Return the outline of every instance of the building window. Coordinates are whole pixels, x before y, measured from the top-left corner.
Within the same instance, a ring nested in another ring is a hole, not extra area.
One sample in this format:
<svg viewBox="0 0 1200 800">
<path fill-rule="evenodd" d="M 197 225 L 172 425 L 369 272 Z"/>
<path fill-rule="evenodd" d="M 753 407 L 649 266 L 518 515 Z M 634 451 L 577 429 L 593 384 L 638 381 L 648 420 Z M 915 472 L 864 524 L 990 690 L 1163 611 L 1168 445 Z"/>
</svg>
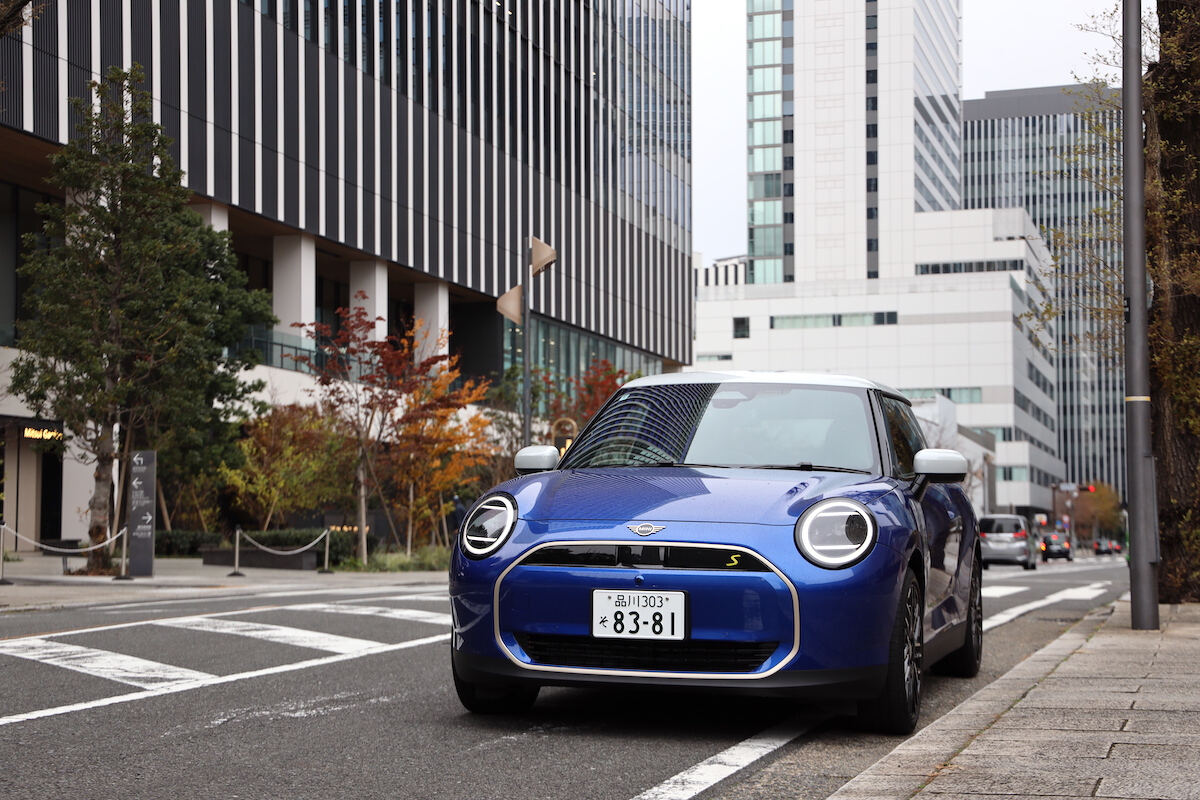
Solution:
<svg viewBox="0 0 1200 800">
<path fill-rule="evenodd" d="M 783 183 L 783 197 L 790 197 L 794 196 L 794 183 Z"/>
<path fill-rule="evenodd" d="M 750 335 L 749 317 L 735 317 L 733 320 L 733 339 L 748 339 Z"/>
<path fill-rule="evenodd" d="M 866 70 L 866 84 L 878 84 L 878 71 L 874 69 L 869 69 L 871 70 Z"/>
<path fill-rule="evenodd" d="M 731 361 L 733 357 L 731 353 L 723 353 L 719 354 L 697 354 L 696 359 L 697 363 L 708 362 Z"/>
<path fill-rule="evenodd" d="M 866 124 L 866 138 L 878 138 L 878 125 L 874 123 Z"/>
<path fill-rule="evenodd" d="M 782 140 L 785 144 L 793 142 L 793 130 L 789 129 L 784 129 L 782 132 Z"/>
<path fill-rule="evenodd" d="M 878 178 L 871 177 L 866 179 L 866 191 L 870 193 L 871 192 L 878 192 Z"/>
<path fill-rule="evenodd" d="M 783 246 L 783 252 L 785 256 L 794 254 L 794 242 L 785 242 Z"/>
<path fill-rule="evenodd" d="M 879 240 L 876 238 L 867 238 L 867 252 L 878 252 L 879 248 Z"/>
<path fill-rule="evenodd" d="M 783 170 L 790 171 L 794 169 L 794 157 L 790 156 L 785 156 L 783 159 Z"/>
<path fill-rule="evenodd" d="M 878 15 L 866 15 L 866 29 L 870 30 L 877 29 L 878 25 Z"/>
<path fill-rule="evenodd" d="M 784 224 L 794 224 L 794 212 L 786 211 L 783 214 L 783 220 Z"/>
<path fill-rule="evenodd" d="M 873 150 L 866 151 L 866 161 L 867 165 L 876 165 L 878 162 L 878 152 Z"/>
<path fill-rule="evenodd" d="M 867 213 L 867 219 L 878 219 L 878 207 L 867 207 L 866 211 Z"/>
<path fill-rule="evenodd" d="M 878 98 L 874 96 L 867 96 L 866 99 L 866 110 L 870 111 L 878 109 Z"/>
<path fill-rule="evenodd" d="M 869 53 L 877 53 L 877 42 L 866 42 L 866 51 Z"/>
</svg>

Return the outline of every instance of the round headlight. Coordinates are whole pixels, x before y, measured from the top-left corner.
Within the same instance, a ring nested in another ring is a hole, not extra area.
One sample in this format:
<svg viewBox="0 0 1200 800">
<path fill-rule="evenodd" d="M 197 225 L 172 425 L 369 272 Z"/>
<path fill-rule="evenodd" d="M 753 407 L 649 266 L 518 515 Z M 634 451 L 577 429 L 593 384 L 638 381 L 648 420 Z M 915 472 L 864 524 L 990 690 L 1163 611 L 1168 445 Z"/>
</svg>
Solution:
<svg viewBox="0 0 1200 800">
<path fill-rule="evenodd" d="M 462 548 L 467 555 L 476 558 L 482 558 L 496 551 L 504 542 L 514 529 L 517 518 L 517 509 L 515 501 L 507 495 L 497 494 L 488 497 L 475 508 L 463 523 L 461 539 Z"/>
<path fill-rule="evenodd" d="M 818 502 L 807 510 L 795 524 L 795 538 L 798 549 L 809 560 L 819 566 L 832 569 L 842 568 L 857 562 L 871 550 L 877 535 L 877 527 L 874 517 L 866 507 L 853 500 L 837 498 Z"/>
</svg>

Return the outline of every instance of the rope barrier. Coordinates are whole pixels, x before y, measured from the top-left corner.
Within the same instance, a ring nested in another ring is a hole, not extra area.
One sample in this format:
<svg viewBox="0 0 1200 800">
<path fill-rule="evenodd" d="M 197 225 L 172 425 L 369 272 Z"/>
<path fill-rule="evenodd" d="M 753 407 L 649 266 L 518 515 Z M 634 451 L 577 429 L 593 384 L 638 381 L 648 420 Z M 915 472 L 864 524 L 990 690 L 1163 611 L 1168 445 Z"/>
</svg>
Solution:
<svg viewBox="0 0 1200 800">
<path fill-rule="evenodd" d="M 308 544 L 302 547 L 291 550 L 277 550 L 263 545 L 254 540 L 250 535 L 243 531 L 240 535 L 262 551 L 275 555 L 284 556 L 299 554 L 312 548 L 330 533 L 327 527 L 318 537 Z"/>
<path fill-rule="evenodd" d="M 127 532 L 127 528 L 123 528 L 108 539 L 100 543 L 84 548 L 65 548 L 50 546 L 21 535 L 6 524 L 2 524 L 0 528 L 20 539 L 36 547 L 52 552 L 67 555 L 83 554 L 96 550 L 109 544 L 119 538 Z"/>
</svg>

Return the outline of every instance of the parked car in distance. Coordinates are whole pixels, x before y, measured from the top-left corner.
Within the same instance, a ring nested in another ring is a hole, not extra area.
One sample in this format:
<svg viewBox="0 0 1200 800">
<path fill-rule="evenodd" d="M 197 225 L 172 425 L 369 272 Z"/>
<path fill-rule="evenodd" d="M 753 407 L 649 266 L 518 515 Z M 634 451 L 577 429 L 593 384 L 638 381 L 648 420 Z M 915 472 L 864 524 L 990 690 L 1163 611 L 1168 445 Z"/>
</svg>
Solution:
<svg viewBox="0 0 1200 800">
<path fill-rule="evenodd" d="M 1094 555 L 1114 554 L 1121 555 L 1123 547 L 1120 541 L 1112 538 L 1096 538 L 1093 543 Z"/>
<path fill-rule="evenodd" d="M 1072 546 L 1071 537 L 1063 532 L 1055 532 L 1044 535 L 1041 542 L 1041 560 L 1045 562 L 1052 558 L 1064 558 L 1072 562 L 1074 557 Z"/>
<path fill-rule="evenodd" d="M 949 675 L 977 675 L 983 646 L 981 574 L 975 515 L 961 485 L 969 462 L 957 451 L 928 448 L 908 400 L 892 388 L 854 377 L 778 372 L 693 372 L 642 377 L 620 387 L 561 456 L 554 446 L 530 446 L 515 454 L 518 476 L 483 493 L 459 527 L 449 571 L 452 676 L 460 702 L 473 713 L 514 713 L 532 707 L 542 686 L 688 688 L 826 701 L 833 696 L 856 702 L 859 717 L 869 728 L 892 733 L 911 733 L 919 717 L 924 669 L 937 662 Z"/>
<path fill-rule="evenodd" d="M 1039 550 L 1036 537 L 1031 534 L 1028 520 L 1024 516 L 1012 514 L 989 514 L 981 517 L 979 523 L 982 563 L 985 570 L 991 563 L 1009 563 L 1020 564 L 1026 570 L 1036 569 L 1039 555 Z"/>
</svg>

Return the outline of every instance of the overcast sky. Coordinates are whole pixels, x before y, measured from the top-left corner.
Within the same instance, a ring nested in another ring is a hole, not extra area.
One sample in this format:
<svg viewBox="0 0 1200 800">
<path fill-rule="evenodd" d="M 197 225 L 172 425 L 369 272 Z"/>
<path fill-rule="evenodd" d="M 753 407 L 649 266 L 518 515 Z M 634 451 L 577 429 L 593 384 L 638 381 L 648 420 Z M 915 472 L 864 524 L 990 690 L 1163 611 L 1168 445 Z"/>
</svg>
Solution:
<svg viewBox="0 0 1200 800">
<path fill-rule="evenodd" d="M 692 0 L 693 74 L 692 99 L 693 193 L 693 247 L 706 260 L 745 253 L 745 2 L 741 0 Z M 1110 48 L 1111 44 L 1095 34 L 1081 32 L 1074 27 L 1118 7 L 1119 0 L 963 0 L 963 98 L 981 98 L 986 91 L 1066 84 L 1095 73 L 1090 54 Z"/>
</svg>

